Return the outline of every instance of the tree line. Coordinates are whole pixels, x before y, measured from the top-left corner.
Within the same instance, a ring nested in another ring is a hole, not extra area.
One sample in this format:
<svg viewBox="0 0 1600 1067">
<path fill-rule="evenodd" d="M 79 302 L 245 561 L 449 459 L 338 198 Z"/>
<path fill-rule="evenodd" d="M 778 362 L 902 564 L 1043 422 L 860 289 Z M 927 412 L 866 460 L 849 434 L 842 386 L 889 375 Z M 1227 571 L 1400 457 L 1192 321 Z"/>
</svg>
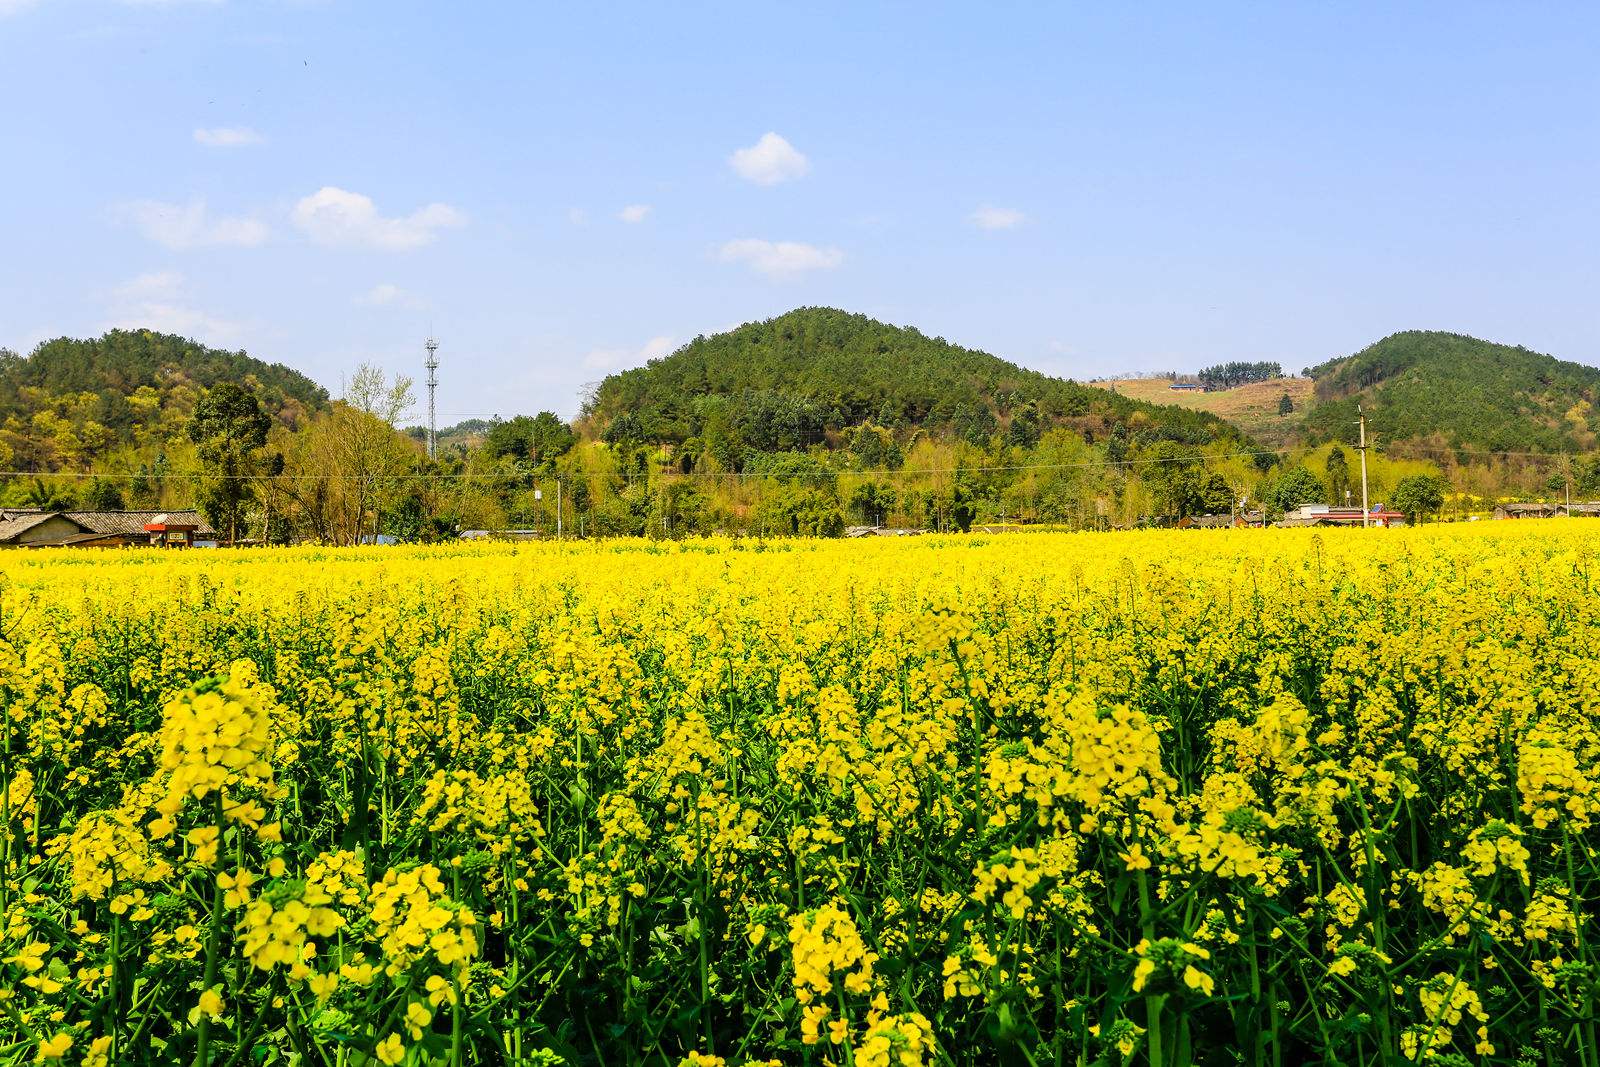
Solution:
<svg viewBox="0 0 1600 1067">
<path fill-rule="evenodd" d="M 1213 391 L 1227 389 L 1250 383 L 1275 379 L 1283 376 L 1281 364 L 1269 361 L 1253 362 L 1241 362 L 1233 361 L 1202 368 L 1195 377 L 1206 391 Z"/>
</svg>

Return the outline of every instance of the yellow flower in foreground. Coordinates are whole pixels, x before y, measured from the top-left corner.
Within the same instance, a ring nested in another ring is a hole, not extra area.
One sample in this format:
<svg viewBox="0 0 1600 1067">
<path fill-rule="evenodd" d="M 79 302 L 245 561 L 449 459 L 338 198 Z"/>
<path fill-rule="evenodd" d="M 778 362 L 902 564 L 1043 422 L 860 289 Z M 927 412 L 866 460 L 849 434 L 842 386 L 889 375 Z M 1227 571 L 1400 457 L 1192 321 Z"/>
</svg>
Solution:
<svg viewBox="0 0 1600 1067">
<path fill-rule="evenodd" d="M 189 1013 L 189 1019 L 192 1024 L 197 1023 L 202 1016 L 213 1019 L 219 1018 L 224 1012 L 226 1007 L 225 1002 L 218 988 L 215 987 L 202 992 L 196 1005 Z"/>
<path fill-rule="evenodd" d="M 1185 985 L 1190 989 L 1198 991 L 1208 996 L 1212 995 L 1214 990 L 1214 978 L 1200 971 L 1192 965 L 1187 965 L 1183 976 Z"/>
<path fill-rule="evenodd" d="M 36 1062 L 58 1060 L 64 1057 L 73 1045 L 73 1038 L 69 1033 L 59 1032 L 52 1037 L 40 1042 L 35 1059 Z"/>
<path fill-rule="evenodd" d="M 377 1044 L 375 1054 L 380 1062 L 391 1067 L 400 1064 L 405 1057 L 406 1051 L 405 1047 L 398 1035 L 390 1034 Z"/>
</svg>

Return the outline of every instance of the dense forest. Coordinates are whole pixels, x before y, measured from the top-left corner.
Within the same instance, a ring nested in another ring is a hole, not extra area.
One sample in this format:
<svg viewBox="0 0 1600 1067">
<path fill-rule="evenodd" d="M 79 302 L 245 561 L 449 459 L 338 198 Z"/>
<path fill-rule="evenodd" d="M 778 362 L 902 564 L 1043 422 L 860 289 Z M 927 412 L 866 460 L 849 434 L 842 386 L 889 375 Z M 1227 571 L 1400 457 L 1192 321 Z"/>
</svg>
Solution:
<svg viewBox="0 0 1600 1067">
<path fill-rule="evenodd" d="M 137 421 L 138 397 L 151 390 L 165 404 L 170 393 L 183 388 L 204 390 L 220 382 L 249 380 L 268 408 L 290 422 L 301 413 L 325 407 L 330 401 L 326 390 L 304 375 L 286 366 L 256 359 L 245 353 L 210 348 L 180 337 L 148 331 L 112 330 L 99 339 L 83 340 L 60 338 L 42 343 L 26 358 L 0 349 L 0 419 L 36 414 L 40 398 L 94 394 L 105 426 L 124 429 Z"/>
<path fill-rule="evenodd" d="M 1396 333 L 1358 352 L 1306 370 L 1314 379 L 1318 404 L 1305 416 L 1304 431 L 1309 442 L 1347 439 L 1360 405 L 1367 416 L 1369 433 L 1387 447 L 1417 454 L 1432 451 L 1580 453 L 1594 449 L 1600 438 L 1600 369 L 1561 360 L 1523 348 L 1497 344 L 1458 334 L 1429 331 Z"/>
<path fill-rule="evenodd" d="M 1344 503 L 1360 485 L 1352 433 L 1340 424 L 1340 404 L 1367 403 L 1379 447 L 1368 455 L 1372 501 L 1410 501 L 1422 513 L 1484 511 L 1498 500 L 1600 494 L 1600 458 L 1577 446 L 1570 456 L 1493 455 L 1426 445 L 1445 439 L 1437 423 L 1404 420 L 1410 379 L 1484 343 L 1448 335 L 1398 335 L 1354 357 L 1315 368 L 1321 400 L 1307 421 L 1323 435 L 1291 449 L 1265 449 L 1213 414 L 1138 400 L 1038 374 L 984 353 L 840 311 L 812 307 L 692 342 L 671 355 L 602 381 L 572 425 L 546 411 L 446 428 L 436 461 L 426 458 L 422 431 L 407 423 L 416 398 L 407 378 L 361 367 L 337 399 L 291 369 L 148 331 L 117 331 L 92 341 L 49 341 L 26 357 L 0 354 L 0 507 L 201 508 L 216 527 L 238 540 L 356 542 L 384 534 L 406 540 L 444 539 L 472 529 L 670 537 L 709 532 L 836 535 L 853 525 L 949 530 L 999 523 L 1095 528 L 1169 522 L 1188 516 L 1264 508 L 1270 516 L 1308 502 Z M 1513 349 L 1491 346 L 1487 365 L 1521 405 L 1501 431 L 1527 447 L 1588 441 L 1588 392 L 1599 372 Z M 1562 406 L 1561 434 L 1531 412 Z M 1471 378 L 1445 397 L 1471 394 Z M 1457 417 L 1447 405 L 1434 419 Z"/>
<path fill-rule="evenodd" d="M 1215 416 L 1141 402 L 1028 370 L 989 354 L 837 309 L 806 308 L 710 337 L 700 337 L 669 356 L 605 379 L 585 406 L 585 421 L 608 439 L 671 444 L 738 468 L 742 448 L 760 452 L 835 445 L 859 426 L 879 427 L 900 438 L 917 431 L 984 446 L 997 434 L 1016 444 L 1031 445 L 1045 429 L 1071 426 L 1090 440 L 1118 429 L 1137 445 L 1163 440 L 1195 445 L 1240 438 L 1236 430 Z"/>
</svg>

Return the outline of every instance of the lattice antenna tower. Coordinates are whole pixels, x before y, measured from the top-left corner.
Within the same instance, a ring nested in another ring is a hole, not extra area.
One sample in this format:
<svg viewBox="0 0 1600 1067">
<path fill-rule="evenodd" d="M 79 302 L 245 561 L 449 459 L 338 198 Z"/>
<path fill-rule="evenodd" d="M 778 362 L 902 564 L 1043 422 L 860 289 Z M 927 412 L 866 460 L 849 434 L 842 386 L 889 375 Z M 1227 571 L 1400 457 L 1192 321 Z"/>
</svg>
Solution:
<svg viewBox="0 0 1600 1067">
<path fill-rule="evenodd" d="M 435 392 L 438 383 L 436 372 L 439 365 L 436 354 L 439 343 L 430 336 L 425 342 L 426 355 L 425 364 L 428 373 L 426 383 L 428 394 L 428 416 L 427 455 L 430 462 L 436 458 Z"/>
</svg>

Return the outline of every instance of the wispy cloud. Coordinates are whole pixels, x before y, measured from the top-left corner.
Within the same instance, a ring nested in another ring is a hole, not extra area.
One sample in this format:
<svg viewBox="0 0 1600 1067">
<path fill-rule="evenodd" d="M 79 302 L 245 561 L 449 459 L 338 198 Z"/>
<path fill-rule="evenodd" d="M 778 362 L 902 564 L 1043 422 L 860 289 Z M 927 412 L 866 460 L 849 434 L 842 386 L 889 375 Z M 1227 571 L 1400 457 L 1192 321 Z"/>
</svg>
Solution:
<svg viewBox="0 0 1600 1067">
<path fill-rule="evenodd" d="M 184 276 L 179 272 L 170 270 L 143 273 L 116 288 L 111 292 L 114 299 L 124 302 L 136 302 L 150 300 L 175 299 L 183 294 L 185 283 Z"/>
<path fill-rule="evenodd" d="M 772 185 L 802 177 L 810 170 L 809 160 L 783 137 L 774 132 L 767 132 L 754 145 L 734 151 L 729 160 L 731 167 L 743 178 L 760 185 Z"/>
<path fill-rule="evenodd" d="M 837 268 L 844 260 L 843 252 L 836 248 L 824 247 L 798 242 L 782 241 L 776 242 L 751 238 L 731 240 L 722 246 L 719 254 L 722 262 L 741 263 L 757 272 L 776 279 L 790 279 L 811 271 Z"/>
<path fill-rule="evenodd" d="M 265 139 L 260 133 L 249 127 L 216 127 L 212 128 L 196 128 L 193 132 L 193 138 L 197 143 L 207 147 L 224 148 L 246 147 L 263 143 Z"/>
<path fill-rule="evenodd" d="M 266 223 L 254 218 L 243 216 L 218 216 L 211 214 L 204 200 L 196 198 L 182 204 L 148 200 L 136 201 L 125 208 L 125 215 L 144 236 L 170 249 L 179 251 L 202 247 L 223 246 L 253 247 L 261 245 L 270 238 L 270 229 Z"/>
<path fill-rule="evenodd" d="M 587 224 L 588 220 L 588 213 L 585 209 L 578 207 L 571 207 L 567 209 L 567 218 L 569 223 L 575 226 L 582 226 Z"/>
<path fill-rule="evenodd" d="M 982 205 L 969 216 L 970 223 L 980 229 L 991 231 L 1013 229 L 1026 221 L 1026 216 L 1018 210 L 988 205 Z"/>
<path fill-rule="evenodd" d="M 454 206 L 441 203 L 429 204 L 408 215 L 388 217 L 381 215 L 371 197 L 335 187 L 327 186 L 300 200 L 291 213 L 291 222 L 314 243 L 332 247 L 358 247 L 392 251 L 416 248 L 432 243 L 441 230 L 465 226 L 466 216 Z"/>
<path fill-rule="evenodd" d="M 393 284 L 383 282 L 356 297 L 354 302 L 367 306 L 391 306 L 414 310 L 422 309 L 428 306 L 428 302 L 418 295 Z"/>
<path fill-rule="evenodd" d="M 139 275 L 113 290 L 110 295 L 108 317 L 104 328 L 145 329 L 174 334 L 211 344 L 226 346 L 238 344 L 245 331 L 244 325 L 238 321 L 211 313 L 194 306 L 184 274 L 173 271 L 160 271 Z"/>
<path fill-rule="evenodd" d="M 595 348 L 585 354 L 582 359 L 584 367 L 593 370 L 609 372 L 645 364 L 651 360 L 661 358 L 671 354 L 677 347 L 674 339 L 667 336 L 656 336 L 637 349 L 615 348 Z"/>
<path fill-rule="evenodd" d="M 19 14 L 36 6 L 38 0 L 0 0 L 0 17 L 4 17 Z"/>
<path fill-rule="evenodd" d="M 633 204 L 625 207 L 619 212 L 617 217 L 625 223 L 634 224 L 642 222 L 652 211 L 651 205 L 645 204 Z"/>
</svg>

